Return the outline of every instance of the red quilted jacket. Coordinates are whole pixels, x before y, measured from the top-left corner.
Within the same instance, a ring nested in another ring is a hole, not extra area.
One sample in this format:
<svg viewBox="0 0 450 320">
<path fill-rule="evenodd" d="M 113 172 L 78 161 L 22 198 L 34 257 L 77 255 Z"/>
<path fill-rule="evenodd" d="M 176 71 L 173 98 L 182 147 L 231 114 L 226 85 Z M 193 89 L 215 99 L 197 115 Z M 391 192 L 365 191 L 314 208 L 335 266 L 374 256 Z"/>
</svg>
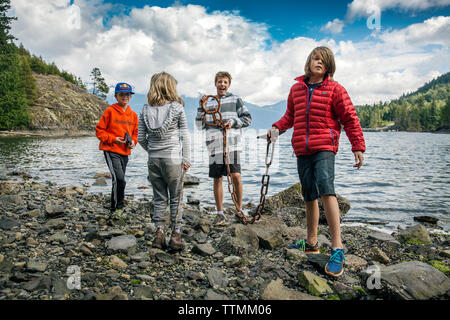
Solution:
<svg viewBox="0 0 450 320">
<path fill-rule="evenodd" d="M 329 151 L 338 152 L 339 140 L 342 124 L 352 146 L 352 151 L 360 151 L 365 152 L 365 143 L 364 138 L 357 114 L 349 96 L 344 87 L 328 78 L 319 86 L 315 88 L 310 98 L 309 91 L 304 79 L 304 75 L 295 79 L 297 83 L 293 85 L 290 91 L 287 104 L 287 109 L 284 116 L 273 125 L 281 131 L 294 127 L 292 139 L 292 145 L 297 156 L 302 155 L 311 155 L 321 151 Z"/>
</svg>

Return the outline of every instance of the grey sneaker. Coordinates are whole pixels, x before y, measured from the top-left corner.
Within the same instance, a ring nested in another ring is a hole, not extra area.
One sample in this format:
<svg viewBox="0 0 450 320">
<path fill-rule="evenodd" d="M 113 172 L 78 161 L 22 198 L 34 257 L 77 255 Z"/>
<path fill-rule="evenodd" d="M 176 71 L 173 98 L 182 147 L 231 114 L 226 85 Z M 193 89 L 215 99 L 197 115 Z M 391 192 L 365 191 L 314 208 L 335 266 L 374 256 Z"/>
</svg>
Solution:
<svg viewBox="0 0 450 320">
<path fill-rule="evenodd" d="M 224 214 L 216 214 L 216 216 L 213 222 L 213 225 L 218 226 L 222 226 L 226 224 L 227 222 L 227 220 Z"/>
</svg>

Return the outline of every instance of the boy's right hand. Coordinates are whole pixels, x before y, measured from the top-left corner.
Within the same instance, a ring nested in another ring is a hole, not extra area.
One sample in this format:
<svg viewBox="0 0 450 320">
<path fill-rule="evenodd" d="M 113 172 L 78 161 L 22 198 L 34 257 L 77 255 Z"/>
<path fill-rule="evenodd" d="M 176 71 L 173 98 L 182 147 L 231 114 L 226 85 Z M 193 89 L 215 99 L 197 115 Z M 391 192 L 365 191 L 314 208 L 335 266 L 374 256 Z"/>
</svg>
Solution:
<svg viewBox="0 0 450 320">
<path fill-rule="evenodd" d="M 207 100 L 207 95 L 203 95 L 200 99 L 201 104 L 203 107 L 203 105 Z"/>
<path fill-rule="evenodd" d="M 116 144 L 121 145 L 125 144 L 127 142 L 121 137 L 116 137 L 115 142 Z"/>
<path fill-rule="evenodd" d="M 270 139 L 272 143 L 275 143 L 279 136 L 279 129 L 277 127 L 273 127 L 268 131 L 267 136 L 268 140 Z"/>
</svg>

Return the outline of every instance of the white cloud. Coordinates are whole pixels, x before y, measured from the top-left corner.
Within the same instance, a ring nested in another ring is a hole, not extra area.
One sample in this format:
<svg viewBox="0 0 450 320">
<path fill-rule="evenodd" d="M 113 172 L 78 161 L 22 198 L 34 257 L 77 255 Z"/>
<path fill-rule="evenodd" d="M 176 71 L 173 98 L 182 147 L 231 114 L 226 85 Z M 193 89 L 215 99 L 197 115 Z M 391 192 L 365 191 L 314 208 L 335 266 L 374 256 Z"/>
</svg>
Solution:
<svg viewBox="0 0 450 320">
<path fill-rule="evenodd" d="M 332 21 L 330 21 L 320 29 L 323 32 L 329 32 L 333 34 L 338 34 L 342 32 L 344 26 L 344 22 L 341 20 L 336 18 Z"/>
<path fill-rule="evenodd" d="M 266 25 L 249 21 L 235 12 L 218 12 L 208 13 L 204 7 L 192 5 L 163 8 L 146 6 L 112 17 L 106 25 L 101 15 L 110 9 L 100 1 L 85 1 L 43 0 L 30 5 L 28 0 L 12 0 L 12 7 L 19 20 L 14 22 L 12 32 L 30 51 L 87 80 L 93 67 L 99 67 L 108 84 L 124 81 L 131 83 L 137 92 L 145 94 L 148 90 L 151 75 L 162 70 L 169 72 L 178 80 L 178 91 L 185 96 L 196 97 L 201 93 L 214 93 L 214 74 L 220 70 L 228 70 L 233 76 L 231 91 L 243 97 L 246 101 L 256 104 L 272 104 L 286 99 L 295 77 L 302 74 L 307 56 L 314 47 L 327 44 L 335 53 L 337 64 L 335 79 L 345 86 L 355 104 L 370 103 L 396 98 L 405 92 L 412 91 L 427 81 L 443 72 L 448 71 L 448 33 L 449 17 L 436 17 L 400 30 L 393 30 L 382 33 L 370 41 L 359 42 L 343 41 L 337 43 L 332 39 L 319 40 L 299 37 L 279 43 L 272 41 Z M 80 23 L 77 29 L 67 22 L 73 15 L 75 5 L 80 8 Z M 431 50 L 423 48 L 431 44 L 436 46 Z M 271 49 L 267 49 L 267 43 L 272 43 Z"/>
<path fill-rule="evenodd" d="M 350 20 L 354 19 L 356 17 L 366 17 L 370 16 L 373 12 L 373 8 L 376 7 L 382 11 L 388 9 L 395 9 L 415 11 L 421 11 L 429 9 L 435 7 L 442 7 L 450 5 L 450 0 L 353 0 L 353 2 L 348 5 L 348 9 L 346 17 Z"/>
</svg>

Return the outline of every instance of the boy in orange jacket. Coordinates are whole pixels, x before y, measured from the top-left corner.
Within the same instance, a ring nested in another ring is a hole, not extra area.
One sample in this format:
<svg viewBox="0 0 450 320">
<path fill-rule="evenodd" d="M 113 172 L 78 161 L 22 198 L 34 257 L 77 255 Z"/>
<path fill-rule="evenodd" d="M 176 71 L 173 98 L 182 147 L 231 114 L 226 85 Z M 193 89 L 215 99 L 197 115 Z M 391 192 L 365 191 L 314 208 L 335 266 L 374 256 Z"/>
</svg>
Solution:
<svg viewBox="0 0 450 320">
<path fill-rule="evenodd" d="M 115 96 L 117 103 L 110 106 L 105 110 L 99 122 L 96 127 L 96 137 L 100 140 L 99 149 L 104 151 L 105 159 L 112 176 L 111 208 L 110 206 L 111 218 L 116 219 L 126 218 L 123 214 L 125 184 L 126 186 L 125 175 L 126 168 L 128 161 L 128 157 L 137 144 L 138 126 L 138 117 L 128 104 L 133 93 L 132 88 L 128 83 L 118 83 L 115 88 Z"/>
</svg>

